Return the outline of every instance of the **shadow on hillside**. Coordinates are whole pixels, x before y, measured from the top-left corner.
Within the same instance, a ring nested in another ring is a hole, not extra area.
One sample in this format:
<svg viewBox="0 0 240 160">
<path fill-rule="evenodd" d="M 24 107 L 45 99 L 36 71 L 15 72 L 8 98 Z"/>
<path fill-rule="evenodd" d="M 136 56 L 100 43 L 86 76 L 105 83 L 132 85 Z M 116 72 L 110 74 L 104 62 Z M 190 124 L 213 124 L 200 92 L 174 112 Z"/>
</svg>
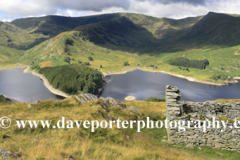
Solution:
<svg viewBox="0 0 240 160">
<path fill-rule="evenodd" d="M 103 21 L 97 23 L 80 26 L 74 29 L 82 32 L 83 36 L 87 37 L 89 40 L 95 44 L 105 48 L 114 50 L 127 52 L 131 53 L 146 54 L 154 55 L 164 53 L 168 53 L 188 50 L 191 49 L 214 48 L 230 47 L 235 46 L 240 44 L 240 39 L 234 38 L 233 40 L 229 38 L 227 39 L 221 37 L 232 36 L 228 32 L 224 32 L 220 36 L 218 32 L 214 32 L 215 28 L 211 29 L 211 34 L 207 26 L 203 34 L 198 27 L 203 25 L 201 21 L 200 21 L 193 26 L 182 30 L 171 30 L 171 33 L 163 39 L 158 39 L 150 32 L 145 28 L 132 22 L 127 17 L 116 16 L 114 19 Z M 235 29 L 231 29 L 233 33 Z M 219 26 L 215 27 L 219 29 Z M 206 18 L 202 20 L 205 21 Z M 208 37 L 211 35 L 211 38 Z M 225 24 L 228 25 L 228 23 Z M 226 28 L 226 26 L 223 27 Z"/>
<path fill-rule="evenodd" d="M 11 23 L 23 29 L 39 27 L 33 32 L 50 36 L 44 39 L 43 38 L 37 39 L 32 43 L 28 45 L 28 49 L 33 47 L 50 38 L 54 37 L 62 32 L 75 30 L 81 32 L 82 36 L 86 37 L 90 41 L 97 45 L 108 49 L 132 53 L 156 55 L 162 53 L 168 53 L 193 49 L 209 48 L 230 47 L 240 44 L 240 30 L 239 28 L 240 24 L 239 17 L 234 17 L 222 14 L 210 13 L 197 22 L 193 26 L 180 30 L 168 29 L 160 31 L 166 31 L 168 34 L 162 39 L 157 38 L 145 28 L 134 23 L 128 18 L 116 13 L 117 14 L 109 14 L 84 17 L 72 17 L 50 16 L 35 18 L 29 18 L 16 20 Z M 16 46 L 15 47 L 23 48 L 26 46 Z"/>
</svg>

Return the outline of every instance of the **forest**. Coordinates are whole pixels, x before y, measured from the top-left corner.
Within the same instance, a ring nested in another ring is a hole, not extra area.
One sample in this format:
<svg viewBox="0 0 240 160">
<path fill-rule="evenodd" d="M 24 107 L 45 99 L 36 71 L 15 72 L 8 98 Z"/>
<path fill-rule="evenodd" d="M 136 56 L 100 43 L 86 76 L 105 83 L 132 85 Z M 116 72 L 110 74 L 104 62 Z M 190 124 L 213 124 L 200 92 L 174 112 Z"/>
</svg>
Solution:
<svg viewBox="0 0 240 160">
<path fill-rule="evenodd" d="M 169 60 L 169 64 L 172 65 L 184 67 L 187 67 L 201 69 L 206 69 L 206 68 L 209 64 L 209 63 L 208 59 L 200 60 L 189 60 L 188 58 L 182 57 L 179 57 Z"/>
<path fill-rule="evenodd" d="M 79 65 L 76 64 L 72 65 L 68 65 L 52 67 L 47 67 L 43 68 L 38 72 L 45 76 L 49 82 L 53 87 L 71 95 L 75 94 L 84 93 L 90 93 L 97 94 L 98 92 L 98 88 L 99 88 L 103 85 L 102 73 L 97 70 L 98 69 L 93 69 L 85 65 Z"/>
</svg>

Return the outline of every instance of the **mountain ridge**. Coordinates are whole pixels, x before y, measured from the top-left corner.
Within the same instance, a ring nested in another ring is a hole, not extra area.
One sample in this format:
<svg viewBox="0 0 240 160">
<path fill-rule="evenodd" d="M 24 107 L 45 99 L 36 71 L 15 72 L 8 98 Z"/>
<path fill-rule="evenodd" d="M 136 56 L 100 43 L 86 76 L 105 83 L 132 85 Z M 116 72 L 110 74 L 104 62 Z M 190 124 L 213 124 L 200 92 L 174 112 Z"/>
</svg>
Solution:
<svg viewBox="0 0 240 160">
<path fill-rule="evenodd" d="M 210 65 L 204 72 L 208 77 L 214 73 L 219 72 L 224 74 L 228 72 L 232 74 L 236 75 L 238 66 L 238 61 L 236 56 L 239 55 L 240 35 L 240 16 L 210 12 L 206 16 L 190 17 L 181 19 L 159 18 L 133 13 L 119 13 L 98 15 L 83 17 L 72 17 L 50 16 L 34 18 L 18 19 L 10 23 L 4 23 L 14 27 L 9 30 L 0 27 L 0 32 L 3 31 L 7 33 L 0 43 L 0 52 L 3 47 L 0 57 L 0 62 L 12 63 L 17 62 L 20 57 L 20 62 L 30 65 L 34 68 L 80 63 L 81 64 L 88 64 L 92 67 L 99 69 L 106 72 L 120 70 L 125 67 L 132 67 L 137 66 L 144 67 L 153 66 L 166 69 L 168 72 L 172 70 L 178 74 L 184 71 L 178 71 L 168 64 L 169 59 L 175 56 L 179 57 L 184 56 L 189 59 L 197 59 L 195 60 L 209 59 Z M 236 64 L 229 64 L 225 67 L 222 67 L 226 65 L 216 61 L 220 56 L 222 61 L 227 62 L 234 61 Z M 123 64 L 128 61 L 131 66 L 124 66 Z M 204 75 L 195 69 L 194 73 Z M 17 54 L 9 54 L 6 49 Z M 70 46 L 66 41 L 72 42 Z M 7 45 L 12 42 L 15 45 Z M 65 62 L 65 57 L 69 60 Z M 189 73 L 184 73 L 191 77 Z"/>
</svg>

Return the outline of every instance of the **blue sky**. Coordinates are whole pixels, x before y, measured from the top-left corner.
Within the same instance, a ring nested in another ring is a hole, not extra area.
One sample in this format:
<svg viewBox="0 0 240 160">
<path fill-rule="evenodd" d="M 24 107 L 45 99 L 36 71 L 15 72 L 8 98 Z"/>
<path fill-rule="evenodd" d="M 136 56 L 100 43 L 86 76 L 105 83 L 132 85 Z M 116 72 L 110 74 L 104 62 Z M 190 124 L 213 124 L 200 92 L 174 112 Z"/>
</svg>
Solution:
<svg viewBox="0 0 240 160">
<path fill-rule="evenodd" d="M 0 21 L 11 21 L 17 18 L 42 16 L 49 15 L 58 15 L 75 17 L 82 16 L 100 14 L 109 13 L 124 12 L 139 13 L 157 17 L 165 17 L 178 19 L 188 17 L 203 15 L 207 14 L 210 11 L 222 13 L 240 14 L 240 0 L 2 0 L 0 3 Z"/>
</svg>

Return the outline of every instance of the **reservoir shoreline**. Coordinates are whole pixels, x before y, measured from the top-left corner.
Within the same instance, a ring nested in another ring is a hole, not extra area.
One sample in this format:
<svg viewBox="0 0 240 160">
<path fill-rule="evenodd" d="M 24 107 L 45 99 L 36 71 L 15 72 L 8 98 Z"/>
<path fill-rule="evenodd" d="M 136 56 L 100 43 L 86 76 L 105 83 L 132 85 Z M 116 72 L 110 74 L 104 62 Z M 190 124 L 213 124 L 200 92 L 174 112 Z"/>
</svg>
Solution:
<svg viewBox="0 0 240 160">
<path fill-rule="evenodd" d="M 164 71 L 165 70 L 160 71 L 150 70 L 146 70 L 146 68 L 134 67 L 136 68 L 129 68 L 124 70 L 113 72 L 103 72 L 104 77 L 109 76 L 107 75 L 121 74 L 125 74 L 125 73 L 133 71 L 138 69 L 143 71 L 152 72 L 168 74 L 179 78 L 187 79 L 189 81 L 196 82 L 204 84 L 212 85 L 217 86 L 223 86 L 227 85 L 231 83 L 238 83 L 240 79 L 240 77 L 234 77 L 234 81 L 226 81 L 223 83 L 219 83 L 203 81 L 198 80 L 194 78 L 185 76 L 178 74 L 173 73 Z"/>
<path fill-rule="evenodd" d="M 52 87 L 48 81 L 44 76 L 44 75 L 37 73 L 34 71 L 29 71 L 30 67 L 31 66 L 26 65 L 27 67 L 28 68 L 24 69 L 23 73 L 31 73 L 31 74 L 39 77 L 43 82 L 45 86 L 50 92 L 54 94 L 65 98 L 69 97 L 69 95 L 63 92 Z"/>
<path fill-rule="evenodd" d="M 202 81 L 197 80 L 193 78 L 169 72 L 163 71 L 148 70 L 147 68 L 134 67 L 136 68 L 129 68 L 120 70 L 122 71 L 110 72 L 102 72 L 103 76 L 103 78 L 109 75 L 119 74 L 123 74 L 136 70 L 140 70 L 150 72 L 157 72 L 166 74 L 174 76 L 179 78 L 186 79 L 189 81 L 196 82 L 200 83 L 205 84 L 216 86 L 224 86 L 229 84 L 230 83 L 238 83 L 240 79 L 240 77 L 234 77 L 234 81 L 230 81 L 223 83 L 218 83 Z M 21 69 L 25 66 L 26 67 L 23 72 L 24 73 L 30 73 L 38 77 L 42 80 L 45 87 L 52 93 L 59 96 L 66 98 L 70 96 L 70 95 L 52 87 L 44 75 L 37 73 L 34 71 L 30 71 L 30 66 L 21 64 L 21 67 L 17 66 L 18 69 L 22 68 Z M 108 81 L 105 81 L 102 87 L 100 88 L 99 89 L 100 92 L 99 92 L 98 96 L 101 96 L 101 93 L 107 85 Z"/>
</svg>

